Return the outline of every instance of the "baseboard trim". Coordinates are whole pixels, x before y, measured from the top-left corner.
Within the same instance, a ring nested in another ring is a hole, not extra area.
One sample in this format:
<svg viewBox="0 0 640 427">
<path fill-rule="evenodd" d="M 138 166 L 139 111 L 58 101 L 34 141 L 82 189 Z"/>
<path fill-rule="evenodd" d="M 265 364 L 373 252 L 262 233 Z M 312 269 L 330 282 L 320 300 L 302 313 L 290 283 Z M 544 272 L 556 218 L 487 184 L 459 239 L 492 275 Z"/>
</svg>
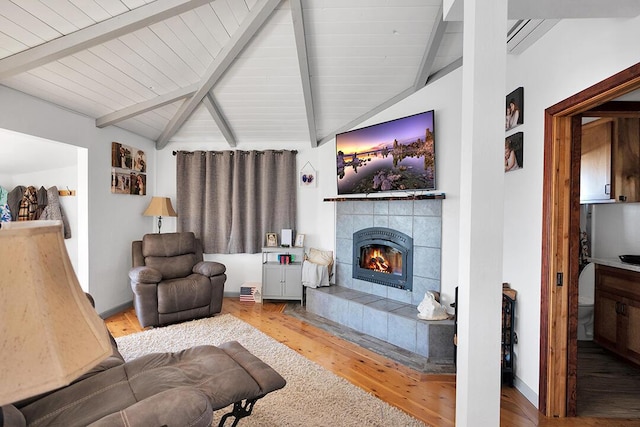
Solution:
<svg viewBox="0 0 640 427">
<path fill-rule="evenodd" d="M 99 316 L 103 319 L 105 319 L 119 313 L 124 311 L 132 307 L 133 305 L 133 301 L 131 300 L 106 311 L 99 314 Z"/>
<path fill-rule="evenodd" d="M 533 404 L 535 408 L 538 408 L 538 398 L 539 400 L 538 394 L 526 385 L 522 380 L 515 376 L 514 381 L 514 385 L 517 390 L 528 400 Z"/>
</svg>

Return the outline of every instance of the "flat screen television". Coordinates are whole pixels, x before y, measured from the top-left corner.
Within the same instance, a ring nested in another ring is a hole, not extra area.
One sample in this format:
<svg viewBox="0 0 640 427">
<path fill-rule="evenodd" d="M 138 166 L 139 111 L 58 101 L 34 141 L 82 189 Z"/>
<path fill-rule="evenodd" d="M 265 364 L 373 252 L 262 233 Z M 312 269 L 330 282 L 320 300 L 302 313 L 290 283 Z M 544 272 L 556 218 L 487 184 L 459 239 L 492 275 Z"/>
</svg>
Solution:
<svg viewBox="0 0 640 427">
<path fill-rule="evenodd" d="M 350 194 L 366 194 L 378 192 L 435 190 L 435 163 L 434 110 L 421 113 L 342 133 L 336 135 L 337 186 L 339 195 Z"/>
</svg>

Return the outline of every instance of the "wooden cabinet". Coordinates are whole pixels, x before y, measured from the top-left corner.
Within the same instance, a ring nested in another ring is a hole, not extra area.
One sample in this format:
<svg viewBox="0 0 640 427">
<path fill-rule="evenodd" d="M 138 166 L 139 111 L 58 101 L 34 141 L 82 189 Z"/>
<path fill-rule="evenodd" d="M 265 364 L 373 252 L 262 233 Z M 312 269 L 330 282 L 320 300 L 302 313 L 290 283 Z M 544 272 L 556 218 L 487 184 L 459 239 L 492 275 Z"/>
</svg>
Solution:
<svg viewBox="0 0 640 427">
<path fill-rule="evenodd" d="M 292 300 L 299 300 L 302 302 L 303 293 L 302 280 L 302 262 L 304 254 L 304 248 L 292 248 L 266 247 L 262 249 L 262 295 L 263 299 Z M 294 259 L 288 264 L 284 264 L 279 261 L 278 255 L 289 255 Z"/>
<path fill-rule="evenodd" d="M 580 189 L 580 199 L 582 203 L 627 202 L 635 202 L 640 201 L 640 119 L 632 118 L 602 118 L 586 124 L 582 126 Z"/>
<path fill-rule="evenodd" d="M 633 271 L 600 265 L 596 265 L 596 281 L 594 311 L 595 318 L 594 331 L 594 341 L 604 347 L 635 363 L 640 364 L 640 273 Z"/>
</svg>

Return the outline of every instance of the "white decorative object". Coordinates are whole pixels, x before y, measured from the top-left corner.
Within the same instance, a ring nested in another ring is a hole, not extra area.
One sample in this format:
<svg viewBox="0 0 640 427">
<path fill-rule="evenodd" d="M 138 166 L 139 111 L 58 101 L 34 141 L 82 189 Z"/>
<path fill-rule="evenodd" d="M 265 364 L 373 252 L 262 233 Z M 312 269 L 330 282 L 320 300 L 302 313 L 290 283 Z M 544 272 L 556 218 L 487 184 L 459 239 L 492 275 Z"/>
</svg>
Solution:
<svg viewBox="0 0 640 427">
<path fill-rule="evenodd" d="M 418 312 L 419 310 L 418 318 L 426 320 L 443 320 L 448 318 L 448 315 L 444 307 L 437 301 L 433 292 L 427 291 L 422 302 L 418 306 Z"/>
<path fill-rule="evenodd" d="M 301 169 L 299 173 L 299 187 L 316 187 L 317 179 L 317 173 L 311 164 L 307 161 L 305 165 Z"/>
</svg>

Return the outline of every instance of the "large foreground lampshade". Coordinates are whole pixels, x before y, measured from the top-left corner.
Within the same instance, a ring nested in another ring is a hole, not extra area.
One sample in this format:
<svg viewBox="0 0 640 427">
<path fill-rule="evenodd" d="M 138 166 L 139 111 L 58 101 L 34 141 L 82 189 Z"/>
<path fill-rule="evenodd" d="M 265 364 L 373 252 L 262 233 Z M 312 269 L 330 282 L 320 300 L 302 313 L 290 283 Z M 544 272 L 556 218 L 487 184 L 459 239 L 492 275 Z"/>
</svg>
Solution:
<svg viewBox="0 0 640 427">
<path fill-rule="evenodd" d="M 145 216 L 158 216 L 158 233 L 160 233 L 162 222 L 162 216 L 176 217 L 177 215 L 175 211 L 172 206 L 170 198 L 166 197 L 153 197 L 149 205 L 143 214 Z"/>
<path fill-rule="evenodd" d="M 14 402 L 67 385 L 108 357 L 112 351 L 109 336 L 105 326 L 80 286 L 66 251 L 60 221 L 25 221 L 0 224 L 0 330 L 0 406 Z"/>
</svg>

